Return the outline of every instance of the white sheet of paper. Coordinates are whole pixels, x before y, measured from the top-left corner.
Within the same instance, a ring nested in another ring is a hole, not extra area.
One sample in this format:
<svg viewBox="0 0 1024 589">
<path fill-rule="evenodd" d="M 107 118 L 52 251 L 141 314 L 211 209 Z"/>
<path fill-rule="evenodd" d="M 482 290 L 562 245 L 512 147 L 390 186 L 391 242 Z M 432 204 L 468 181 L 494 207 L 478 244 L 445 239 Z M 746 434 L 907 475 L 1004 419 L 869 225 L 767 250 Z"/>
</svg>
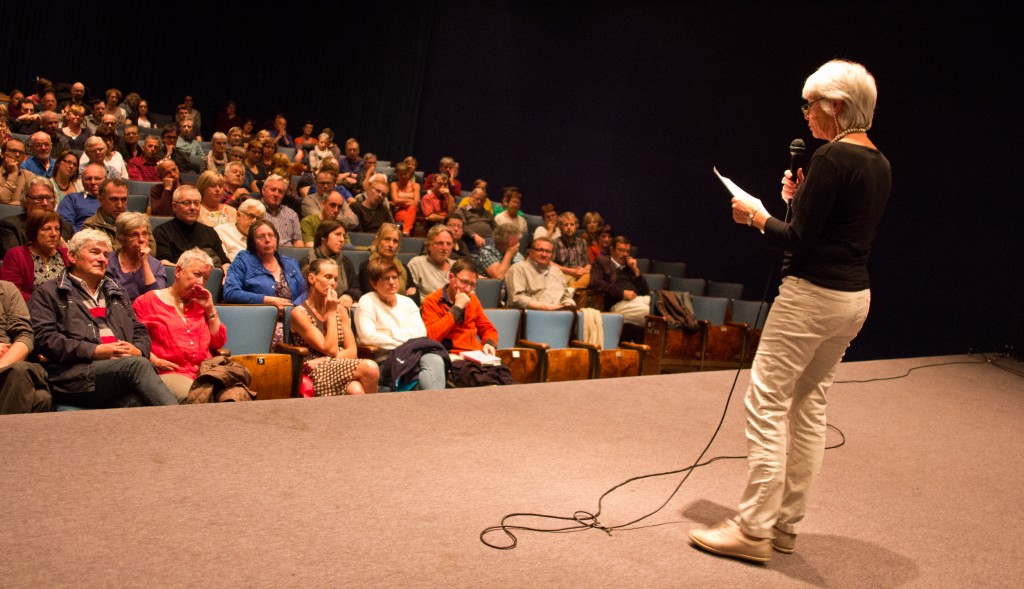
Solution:
<svg viewBox="0 0 1024 589">
<path fill-rule="evenodd" d="M 730 193 L 734 196 L 744 196 L 754 198 L 754 197 L 742 189 L 731 180 L 728 178 L 721 175 L 717 169 L 717 167 L 713 167 L 713 171 Z"/>
</svg>

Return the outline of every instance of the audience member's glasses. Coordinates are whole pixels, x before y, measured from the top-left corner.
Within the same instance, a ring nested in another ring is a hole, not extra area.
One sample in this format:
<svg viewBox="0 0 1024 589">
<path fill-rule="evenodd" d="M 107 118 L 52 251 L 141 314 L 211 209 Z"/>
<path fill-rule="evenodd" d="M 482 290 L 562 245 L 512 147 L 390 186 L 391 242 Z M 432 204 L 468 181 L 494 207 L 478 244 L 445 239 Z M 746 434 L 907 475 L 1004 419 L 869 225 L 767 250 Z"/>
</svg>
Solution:
<svg viewBox="0 0 1024 589">
<path fill-rule="evenodd" d="M 174 201 L 178 204 L 182 206 L 187 208 L 192 207 L 199 207 L 201 204 L 201 200 L 182 200 L 180 201 Z"/>
<path fill-rule="evenodd" d="M 399 276 L 395 275 L 387 275 L 389 276 L 385 276 L 380 279 L 383 282 L 399 282 Z"/>
<path fill-rule="evenodd" d="M 253 220 L 257 219 L 262 217 L 259 215 L 253 214 L 246 211 L 238 211 L 238 215 L 243 215 Z"/>
<path fill-rule="evenodd" d="M 530 249 L 532 249 L 538 253 L 550 255 L 553 254 L 553 249 L 543 249 L 536 247 L 534 247 Z"/>
<path fill-rule="evenodd" d="M 148 240 L 150 236 L 150 231 L 136 231 L 128 234 L 127 237 L 129 240 L 133 240 L 144 239 Z"/>
<path fill-rule="evenodd" d="M 25 198 L 32 201 L 36 203 L 51 202 L 56 199 L 52 196 L 48 195 L 42 195 L 38 196 L 29 196 Z"/>
<path fill-rule="evenodd" d="M 800 107 L 803 115 L 806 117 L 809 115 L 810 110 L 813 105 L 819 101 L 824 99 L 824 97 L 808 102 L 804 104 Z"/>
<path fill-rule="evenodd" d="M 454 277 L 462 287 L 468 287 L 471 289 L 475 290 L 477 283 L 476 281 L 468 281 L 463 279 L 457 275 L 453 275 Z"/>
</svg>

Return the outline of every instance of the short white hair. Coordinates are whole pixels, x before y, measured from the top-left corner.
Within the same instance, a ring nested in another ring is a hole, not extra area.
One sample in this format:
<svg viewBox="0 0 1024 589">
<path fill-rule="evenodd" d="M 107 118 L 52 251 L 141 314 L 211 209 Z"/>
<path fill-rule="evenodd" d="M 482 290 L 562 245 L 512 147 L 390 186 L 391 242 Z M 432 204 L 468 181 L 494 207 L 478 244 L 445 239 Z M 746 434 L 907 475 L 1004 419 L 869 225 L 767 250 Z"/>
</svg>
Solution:
<svg viewBox="0 0 1024 589">
<path fill-rule="evenodd" d="M 82 249 L 93 243 L 106 244 L 107 248 L 112 250 L 112 245 L 107 234 L 99 230 L 90 228 L 85 228 L 74 234 L 68 244 L 68 253 L 77 255 Z"/>
<path fill-rule="evenodd" d="M 844 60 L 833 60 L 824 64 L 806 80 L 802 93 L 805 99 L 815 96 L 829 100 L 838 100 L 844 104 L 836 119 L 840 129 L 861 128 L 868 129 L 872 126 L 873 116 L 877 98 L 877 89 L 874 77 L 861 64 Z M 832 115 L 831 105 L 823 104 L 823 110 Z"/>
</svg>

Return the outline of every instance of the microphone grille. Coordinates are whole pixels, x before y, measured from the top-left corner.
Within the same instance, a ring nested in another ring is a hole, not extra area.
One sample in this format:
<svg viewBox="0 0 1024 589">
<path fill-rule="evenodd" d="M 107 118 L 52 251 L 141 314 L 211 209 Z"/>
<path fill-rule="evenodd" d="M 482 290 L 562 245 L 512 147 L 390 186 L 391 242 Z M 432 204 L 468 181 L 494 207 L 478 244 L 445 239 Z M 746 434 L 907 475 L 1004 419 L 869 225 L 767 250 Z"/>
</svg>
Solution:
<svg viewBox="0 0 1024 589">
<path fill-rule="evenodd" d="M 795 138 L 791 143 L 789 148 L 791 154 L 796 155 L 805 152 L 806 147 L 803 138 Z"/>
</svg>

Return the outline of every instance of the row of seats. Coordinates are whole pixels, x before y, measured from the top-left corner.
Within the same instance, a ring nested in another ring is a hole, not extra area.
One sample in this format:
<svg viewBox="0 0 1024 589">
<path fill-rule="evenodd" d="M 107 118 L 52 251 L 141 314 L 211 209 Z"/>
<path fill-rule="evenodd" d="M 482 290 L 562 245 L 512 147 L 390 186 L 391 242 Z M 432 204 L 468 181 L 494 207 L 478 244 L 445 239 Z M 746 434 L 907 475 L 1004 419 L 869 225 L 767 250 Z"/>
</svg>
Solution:
<svg viewBox="0 0 1024 589">
<path fill-rule="evenodd" d="M 620 347 L 618 341 L 623 323 L 622 316 L 615 313 L 601 313 L 603 340 L 598 346 L 584 343 L 582 312 L 564 311 L 523 311 L 511 309 L 486 309 L 485 313 L 499 332 L 498 353 L 518 383 L 531 383 L 641 375 L 649 350 L 646 345 L 625 343 Z M 253 374 L 253 390 L 259 391 L 259 399 L 298 397 L 302 360 L 309 350 L 291 344 L 289 324 L 292 307 L 287 308 L 284 317 L 285 342 L 271 352 L 271 344 L 278 314 L 276 308 L 270 305 L 217 305 L 218 313 L 227 330 L 228 338 L 223 351 L 247 366 Z M 372 346 L 360 346 L 359 357 L 374 358 L 377 351 Z"/>
<path fill-rule="evenodd" d="M 694 314 L 698 322 L 698 330 L 692 333 L 679 328 L 670 328 L 668 321 L 665 317 L 653 314 L 646 317 L 645 342 L 650 348 L 644 373 L 658 374 L 664 372 L 676 372 L 701 370 L 734 369 L 740 367 L 749 367 L 756 351 L 769 308 L 768 303 L 721 297 L 698 296 L 692 296 Z"/>
</svg>

